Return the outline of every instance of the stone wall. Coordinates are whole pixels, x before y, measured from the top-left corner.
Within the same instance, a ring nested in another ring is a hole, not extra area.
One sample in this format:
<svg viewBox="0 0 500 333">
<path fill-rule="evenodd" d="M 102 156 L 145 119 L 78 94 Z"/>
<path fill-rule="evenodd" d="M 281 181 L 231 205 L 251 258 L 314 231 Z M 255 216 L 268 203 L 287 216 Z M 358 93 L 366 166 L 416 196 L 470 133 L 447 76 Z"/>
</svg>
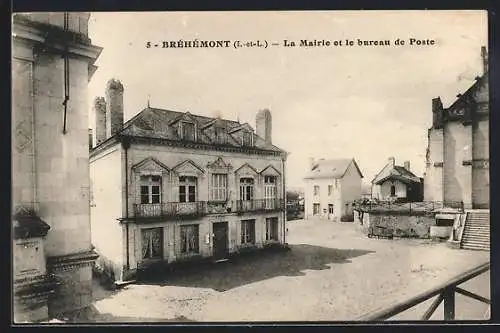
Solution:
<svg viewBox="0 0 500 333">
<path fill-rule="evenodd" d="M 435 225 L 435 220 L 433 215 L 423 215 L 425 214 L 415 215 L 392 214 L 386 213 L 371 213 L 365 212 L 361 214 L 356 211 L 355 216 L 355 222 L 360 223 L 364 233 L 369 233 L 371 228 L 375 229 L 378 227 L 392 229 L 392 235 L 396 237 L 405 237 L 426 238 L 430 238 L 430 227 Z"/>
</svg>

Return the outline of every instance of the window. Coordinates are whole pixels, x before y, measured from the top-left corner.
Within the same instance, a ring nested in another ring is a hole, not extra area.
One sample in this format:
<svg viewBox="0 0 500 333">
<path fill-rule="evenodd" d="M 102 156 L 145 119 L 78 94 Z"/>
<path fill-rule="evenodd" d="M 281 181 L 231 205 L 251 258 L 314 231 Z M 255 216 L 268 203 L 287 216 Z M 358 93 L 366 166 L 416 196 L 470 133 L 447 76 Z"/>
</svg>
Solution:
<svg viewBox="0 0 500 333">
<path fill-rule="evenodd" d="M 187 122 L 181 122 L 181 136 L 183 140 L 194 141 L 195 139 L 195 126 L 193 123 Z"/>
<path fill-rule="evenodd" d="M 214 128 L 215 132 L 215 136 L 216 142 L 222 144 L 226 143 L 225 127 L 217 126 L 215 127 Z"/>
<path fill-rule="evenodd" d="M 333 186 L 332 185 L 328 185 L 328 196 L 331 196 L 333 191 Z"/>
<path fill-rule="evenodd" d="M 275 208 L 275 201 L 277 194 L 277 180 L 275 176 L 265 176 L 264 179 L 264 191 L 265 207 L 266 209 L 270 209 Z"/>
<path fill-rule="evenodd" d="M 181 245 L 181 253 L 184 254 L 191 254 L 189 253 L 195 254 L 199 253 L 199 225 L 184 225 L 180 227 Z"/>
<path fill-rule="evenodd" d="M 150 228 L 148 229 L 141 229 L 142 243 L 142 249 L 143 259 L 162 259 L 163 239 L 163 228 Z"/>
<path fill-rule="evenodd" d="M 192 176 L 183 176 L 179 177 L 179 202 L 195 202 L 196 200 L 196 190 L 197 178 Z"/>
<path fill-rule="evenodd" d="M 316 196 L 320 195 L 319 194 L 320 188 L 318 185 L 314 185 L 313 191 L 313 195 Z"/>
<path fill-rule="evenodd" d="M 313 215 L 316 215 L 320 213 L 320 204 L 318 203 L 314 203 L 313 206 Z"/>
<path fill-rule="evenodd" d="M 254 244 L 255 242 L 255 220 L 242 220 L 241 223 L 241 244 Z"/>
<path fill-rule="evenodd" d="M 242 201 L 246 201 L 253 200 L 253 195 L 254 179 L 252 178 L 241 178 L 240 181 L 240 200 Z"/>
<path fill-rule="evenodd" d="M 227 200 L 227 182 L 228 178 L 227 174 L 212 174 L 211 181 L 211 199 L 214 201 L 223 201 Z"/>
<path fill-rule="evenodd" d="M 334 206 L 333 204 L 329 204 L 328 207 L 328 212 L 329 214 L 333 214 L 334 212 Z"/>
<path fill-rule="evenodd" d="M 161 176 L 140 176 L 141 190 L 141 204 L 156 204 L 161 203 L 161 183 L 162 179 Z"/>
<path fill-rule="evenodd" d="M 245 146 L 252 146 L 253 137 L 252 132 L 248 131 L 243 131 L 242 134 L 242 145 Z"/>
<path fill-rule="evenodd" d="M 266 239 L 267 241 L 271 240 L 278 241 L 278 225 L 279 225 L 277 216 L 273 218 L 266 218 Z"/>
<path fill-rule="evenodd" d="M 390 192 L 391 197 L 395 197 L 396 195 L 396 189 L 394 185 L 391 185 Z"/>
</svg>

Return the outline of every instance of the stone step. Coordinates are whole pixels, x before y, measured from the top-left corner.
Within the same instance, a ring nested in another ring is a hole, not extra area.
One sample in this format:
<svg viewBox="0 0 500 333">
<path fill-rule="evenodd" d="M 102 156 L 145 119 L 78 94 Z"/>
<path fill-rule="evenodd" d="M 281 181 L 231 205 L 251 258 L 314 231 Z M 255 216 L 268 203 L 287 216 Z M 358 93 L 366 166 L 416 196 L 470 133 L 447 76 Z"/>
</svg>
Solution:
<svg viewBox="0 0 500 333">
<path fill-rule="evenodd" d="M 466 241 L 468 242 L 463 242 L 462 245 L 483 247 L 489 247 L 490 245 L 490 243 L 488 242 L 470 241 Z"/>
<path fill-rule="evenodd" d="M 479 230 L 465 230 L 463 234 L 464 235 L 482 235 L 489 236 L 490 234 L 490 232 L 489 231 Z"/>
<path fill-rule="evenodd" d="M 465 228 L 464 231 L 479 232 L 484 232 L 489 233 L 490 231 L 490 229 L 488 228 L 472 227 L 468 227 L 470 228 Z"/>
<path fill-rule="evenodd" d="M 489 251 L 490 249 L 490 247 L 489 246 L 485 246 L 469 245 L 465 244 L 460 247 L 463 249 L 473 249 Z"/>
<path fill-rule="evenodd" d="M 462 243 L 464 245 L 472 245 L 489 246 L 490 244 L 490 242 L 489 241 L 473 240 L 463 240 Z"/>
<path fill-rule="evenodd" d="M 467 246 L 463 246 L 460 248 L 467 250 L 484 251 L 490 251 L 490 248 L 478 247 Z"/>
<path fill-rule="evenodd" d="M 488 239 L 489 241 L 489 235 L 480 235 L 474 234 L 470 234 L 468 235 L 463 235 L 462 239 L 470 239 L 474 238 L 483 239 Z"/>
<path fill-rule="evenodd" d="M 488 237 L 482 237 L 475 236 L 471 237 L 466 237 L 462 238 L 462 241 L 465 242 L 472 242 L 470 241 L 477 242 L 490 242 L 490 238 Z"/>
<path fill-rule="evenodd" d="M 490 224 L 485 224 L 471 223 L 467 223 L 465 226 L 466 228 L 469 227 L 486 228 L 490 228 Z"/>
</svg>

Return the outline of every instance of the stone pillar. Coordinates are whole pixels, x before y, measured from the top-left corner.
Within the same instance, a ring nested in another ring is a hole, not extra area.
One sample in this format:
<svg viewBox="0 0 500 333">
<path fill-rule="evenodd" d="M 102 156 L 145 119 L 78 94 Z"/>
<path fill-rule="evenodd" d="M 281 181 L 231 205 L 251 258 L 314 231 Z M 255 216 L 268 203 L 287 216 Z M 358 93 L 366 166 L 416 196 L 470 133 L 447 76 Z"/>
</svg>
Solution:
<svg viewBox="0 0 500 333">
<path fill-rule="evenodd" d="M 28 59 L 32 62 L 33 72 L 31 80 L 34 89 L 32 95 L 26 97 L 34 107 L 33 131 L 36 137 L 34 163 L 29 166 L 23 164 L 23 168 L 32 168 L 36 181 L 35 201 L 37 202 L 35 213 L 51 227 L 43 246 L 48 272 L 54 274 L 62 283 L 49 298 L 48 313 L 53 316 L 90 306 L 92 293 L 91 266 L 97 256 L 91 249 L 90 227 L 88 137 L 88 116 L 87 93 L 88 82 L 96 68 L 93 64 L 103 49 L 91 44 L 87 34 L 87 24 L 90 17 L 90 13 L 39 13 L 15 15 L 13 19 L 13 58 Z M 73 42 L 65 63 L 65 48 L 61 44 L 61 35 Z M 64 91 L 66 72 L 69 77 L 69 90 Z M 65 109 L 63 103 L 65 94 L 68 98 Z"/>
</svg>

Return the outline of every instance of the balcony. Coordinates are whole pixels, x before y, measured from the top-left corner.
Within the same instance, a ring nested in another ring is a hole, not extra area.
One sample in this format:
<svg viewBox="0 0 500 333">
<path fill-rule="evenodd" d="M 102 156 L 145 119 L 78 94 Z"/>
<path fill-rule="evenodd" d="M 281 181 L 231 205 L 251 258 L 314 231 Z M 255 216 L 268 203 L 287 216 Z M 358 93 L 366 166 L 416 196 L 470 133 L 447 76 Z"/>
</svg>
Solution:
<svg viewBox="0 0 500 333">
<path fill-rule="evenodd" d="M 284 201 L 281 199 L 260 199 L 256 200 L 242 200 L 244 201 L 239 200 L 234 202 L 233 208 L 234 212 L 238 213 L 253 212 L 266 212 L 279 211 L 284 210 Z"/>
<path fill-rule="evenodd" d="M 153 204 L 134 204 L 134 216 L 142 218 L 179 218 L 177 219 L 198 217 L 202 216 L 206 214 L 206 203 L 201 201 L 199 202 L 183 202 L 181 203 L 177 202 Z"/>
</svg>

